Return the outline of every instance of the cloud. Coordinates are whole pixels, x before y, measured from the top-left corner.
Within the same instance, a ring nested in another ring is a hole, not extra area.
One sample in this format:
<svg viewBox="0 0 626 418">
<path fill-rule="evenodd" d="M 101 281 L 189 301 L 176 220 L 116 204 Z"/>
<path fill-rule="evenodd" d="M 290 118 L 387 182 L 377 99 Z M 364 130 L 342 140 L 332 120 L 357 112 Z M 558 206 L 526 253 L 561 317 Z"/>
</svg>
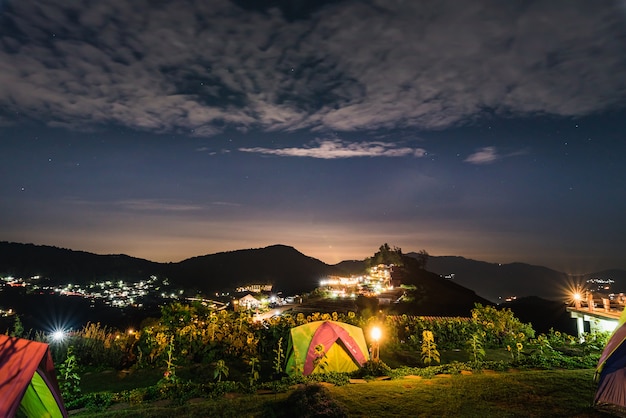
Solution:
<svg viewBox="0 0 626 418">
<path fill-rule="evenodd" d="M 528 149 L 523 149 L 514 151 L 504 154 L 498 152 L 495 147 L 491 146 L 487 146 L 480 149 L 468 156 L 464 161 L 470 163 L 479 165 L 484 164 L 489 164 L 501 159 L 523 155 L 528 154 Z"/>
<path fill-rule="evenodd" d="M 338 140 L 318 140 L 315 146 L 297 148 L 297 147 L 274 149 L 258 147 L 254 148 L 239 148 L 239 151 L 246 152 L 295 157 L 304 157 L 324 159 L 354 158 L 357 157 L 403 157 L 407 156 L 422 157 L 426 154 L 426 151 L 420 148 L 398 147 L 393 143 L 375 142 L 351 143 Z"/>
<path fill-rule="evenodd" d="M 128 209 L 134 211 L 165 212 L 186 212 L 202 210 L 202 206 L 198 205 L 148 199 L 137 199 L 135 200 L 125 200 L 116 202 L 115 205 L 123 209 Z"/>
<path fill-rule="evenodd" d="M 484 147 L 472 154 L 467 157 L 464 161 L 474 164 L 489 164 L 501 158 L 497 153 L 495 147 Z"/>
<path fill-rule="evenodd" d="M 456 0 L 415 2 L 385 1 L 318 3 L 314 9 L 271 9 L 245 2 L 185 0 L 165 2 L 111 0 L 87 7 L 82 3 L 24 0 L 8 4 L 0 17 L 0 125 L 15 119 L 12 112 L 19 112 L 20 117 L 76 130 L 111 123 L 143 130 L 211 136 L 231 127 L 240 130 L 291 131 L 299 129 L 345 131 L 397 128 L 441 129 L 473 121 L 487 114 L 526 116 L 538 113 L 565 116 L 582 116 L 624 106 L 626 95 L 626 27 L 621 3 L 560 0 L 546 2 L 516 3 L 484 0 L 458 7 Z"/>
</svg>

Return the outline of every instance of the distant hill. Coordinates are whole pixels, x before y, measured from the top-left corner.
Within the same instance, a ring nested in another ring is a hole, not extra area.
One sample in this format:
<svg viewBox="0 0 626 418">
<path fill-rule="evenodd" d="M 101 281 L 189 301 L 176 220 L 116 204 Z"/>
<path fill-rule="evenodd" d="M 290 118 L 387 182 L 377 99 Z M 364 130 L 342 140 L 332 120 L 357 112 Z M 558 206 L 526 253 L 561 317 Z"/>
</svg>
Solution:
<svg viewBox="0 0 626 418">
<path fill-rule="evenodd" d="M 100 280 L 141 280 L 153 275 L 168 278 L 173 286 L 207 293 L 253 283 L 272 283 L 275 290 L 290 294 L 308 292 L 317 287 L 321 278 L 333 274 L 346 275 L 364 273 L 365 261 L 352 260 L 330 265 L 301 253 L 292 247 L 281 245 L 275 245 L 263 248 L 233 251 L 195 257 L 175 263 L 159 263 L 123 255 L 101 255 L 80 251 L 40 245 L 0 242 L 0 274 L 21 277 L 41 276 L 53 283 L 88 283 Z M 442 257 L 430 256 L 425 270 L 411 267 L 411 272 L 403 281 L 415 283 L 422 295 L 417 294 L 416 303 L 442 306 L 458 304 L 467 296 L 467 300 L 475 298 L 500 303 L 508 296 L 537 296 L 542 298 L 562 301 L 566 295 L 566 286 L 574 280 L 583 281 L 589 278 L 610 278 L 615 281 L 613 289 L 626 289 L 626 270 L 611 270 L 575 277 L 543 267 L 520 263 L 496 264 L 450 256 Z M 441 279 L 438 275 L 446 275 L 454 273 L 454 279 Z M 414 260 L 418 253 L 408 253 L 409 259 Z"/>
<path fill-rule="evenodd" d="M 18 277 L 28 277 L 39 276 L 47 278 L 53 283 L 86 283 L 97 280 L 134 279 L 144 279 L 150 275 L 163 275 L 165 265 L 125 255 L 101 255 L 50 246 L 0 242 L 0 274 L 11 275 Z"/>
<path fill-rule="evenodd" d="M 610 270 L 578 276 L 573 276 L 541 266 L 519 263 L 499 264 L 473 260 L 455 256 L 430 256 L 425 269 L 444 276 L 454 274 L 454 277 L 450 280 L 475 290 L 477 294 L 497 303 L 503 302 L 507 297 L 514 296 L 518 297 L 537 296 L 547 299 L 562 300 L 567 297 L 567 293 L 574 283 L 583 283 L 589 278 L 612 278 L 615 282 L 611 289 L 618 292 L 626 290 L 626 271 L 620 270 Z M 416 257 L 417 253 L 410 253 L 406 256 Z"/>
<path fill-rule="evenodd" d="M 277 290 L 289 293 L 298 293 L 312 290 L 319 285 L 320 278 L 333 274 L 344 273 L 339 269 L 307 256 L 288 246 L 276 245 L 264 248 L 233 251 L 195 257 L 176 263 L 159 263 L 123 255 L 102 255 L 48 246 L 0 242 L 0 274 L 21 277 L 30 277 L 38 275 L 48 279 L 52 283 L 88 283 L 101 280 L 141 280 L 153 275 L 167 277 L 173 286 L 208 292 L 254 283 L 272 283 Z"/>
<path fill-rule="evenodd" d="M 346 274 L 351 275 L 360 275 L 364 273 L 366 269 L 366 265 L 364 260 L 346 260 L 334 265 L 337 268 L 342 271 Z"/>
<path fill-rule="evenodd" d="M 426 269 L 440 275 L 454 275 L 452 281 L 471 288 L 488 299 L 498 303 L 502 302 L 508 297 L 538 296 L 550 299 L 562 299 L 565 295 L 564 285 L 568 282 L 568 275 L 548 268 L 521 263 L 501 264 L 478 261 L 455 256 L 430 256 L 428 261 Z"/>
<path fill-rule="evenodd" d="M 469 316 L 476 303 L 487 305 L 492 304 L 488 300 L 480 296 L 475 291 L 449 280 L 444 279 L 432 272 L 419 268 L 417 260 L 405 256 L 403 261 L 405 266 L 399 278 L 403 284 L 415 286 L 415 290 L 409 291 L 408 295 L 412 300 L 406 303 L 399 303 L 394 309 L 397 313 L 424 316 Z M 394 270 L 393 278 L 398 277 Z"/>
<path fill-rule="evenodd" d="M 256 249 L 240 250 L 196 257 L 168 265 L 169 275 L 178 285 L 188 288 L 211 289 L 229 288 L 252 283 L 272 283 L 276 289 L 290 294 L 308 292 L 319 286 L 320 279 L 328 275 L 343 273 L 337 267 L 331 266 L 301 253 L 292 247 L 281 245 L 275 245 L 264 248 Z"/>
</svg>

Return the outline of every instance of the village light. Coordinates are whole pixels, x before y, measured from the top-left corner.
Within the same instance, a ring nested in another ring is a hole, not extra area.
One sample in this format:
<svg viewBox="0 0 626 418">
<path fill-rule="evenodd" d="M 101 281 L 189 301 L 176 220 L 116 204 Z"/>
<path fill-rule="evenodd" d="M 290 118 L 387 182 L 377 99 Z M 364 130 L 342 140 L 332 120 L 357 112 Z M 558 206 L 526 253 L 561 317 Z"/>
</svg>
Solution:
<svg viewBox="0 0 626 418">
<path fill-rule="evenodd" d="M 581 303 L 582 297 L 580 293 L 579 292 L 575 292 L 573 295 L 574 304 L 576 309 L 580 309 L 581 307 Z"/>
<path fill-rule="evenodd" d="M 370 330 L 370 335 L 372 339 L 372 345 L 371 350 L 372 360 L 374 361 L 378 361 L 379 359 L 379 342 L 382 335 L 382 332 L 380 328 L 381 327 L 375 326 Z"/>
</svg>

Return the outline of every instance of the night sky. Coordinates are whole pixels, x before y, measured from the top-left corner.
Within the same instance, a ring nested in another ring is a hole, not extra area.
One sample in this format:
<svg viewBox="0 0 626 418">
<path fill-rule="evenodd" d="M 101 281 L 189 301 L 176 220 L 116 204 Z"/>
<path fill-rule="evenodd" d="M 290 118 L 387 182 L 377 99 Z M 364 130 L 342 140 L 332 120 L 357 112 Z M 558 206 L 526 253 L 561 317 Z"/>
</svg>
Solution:
<svg viewBox="0 0 626 418">
<path fill-rule="evenodd" d="M 371 256 L 384 242 L 408 252 L 424 249 L 433 255 L 457 255 L 492 262 L 527 262 L 569 272 L 591 272 L 626 265 L 626 1 L 568 0 L 522 1 L 343 1 L 287 0 L 282 1 L 0 0 L 0 240 L 50 245 L 105 254 L 122 253 L 155 261 L 178 261 L 193 256 L 281 243 L 328 263 Z"/>
</svg>

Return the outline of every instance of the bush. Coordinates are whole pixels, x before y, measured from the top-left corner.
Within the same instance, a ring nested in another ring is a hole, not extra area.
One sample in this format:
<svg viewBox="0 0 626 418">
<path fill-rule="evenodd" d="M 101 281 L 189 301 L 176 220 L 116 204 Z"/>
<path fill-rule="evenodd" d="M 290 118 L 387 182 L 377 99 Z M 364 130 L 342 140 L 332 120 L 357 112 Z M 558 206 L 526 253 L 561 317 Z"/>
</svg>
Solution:
<svg viewBox="0 0 626 418">
<path fill-rule="evenodd" d="M 390 367 L 382 361 L 378 361 L 370 360 L 365 363 L 360 369 L 354 372 L 354 376 L 359 378 L 374 377 L 385 376 L 389 376 L 392 371 Z"/>
<path fill-rule="evenodd" d="M 336 372 L 328 372 L 326 373 L 314 373 L 308 376 L 304 377 L 305 382 L 313 383 L 322 382 L 329 383 L 333 384 L 337 386 L 342 386 L 348 384 L 350 377 L 348 373 Z"/>
<path fill-rule="evenodd" d="M 277 416 L 310 418 L 311 417 L 343 418 L 348 416 L 344 408 L 333 399 L 327 389 L 317 384 L 308 384 L 292 393 L 285 402 L 281 404 L 282 408 Z"/>
<path fill-rule="evenodd" d="M 112 403 L 114 399 L 114 395 L 109 392 L 98 392 L 96 393 L 91 393 L 80 397 L 65 403 L 66 409 L 70 410 L 74 409 L 85 408 L 91 412 L 98 412 L 106 410 Z"/>
</svg>

